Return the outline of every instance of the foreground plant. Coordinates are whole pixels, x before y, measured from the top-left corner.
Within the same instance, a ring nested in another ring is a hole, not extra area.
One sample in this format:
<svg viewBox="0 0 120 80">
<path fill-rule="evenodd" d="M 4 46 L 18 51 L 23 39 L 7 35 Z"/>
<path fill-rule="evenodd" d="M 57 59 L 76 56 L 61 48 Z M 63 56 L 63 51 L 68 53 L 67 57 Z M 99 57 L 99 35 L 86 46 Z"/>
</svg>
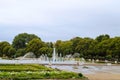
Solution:
<svg viewBox="0 0 120 80">
<path fill-rule="evenodd" d="M 26 64 L 28 65 L 24 64 L 25 65 L 21 64 L 23 65 L 17 64 L 18 65 L 10 64 L 6 64 L 8 65 L 2 64 L 0 64 L 0 71 L 1 69 L 0 75 L 0 79 L 5 79 L 9 80 L 7 79 L 18 80 L 23 80 L 38 79 L 81 79 L 85 78 L 81 73 L 77 73 L 71 72 L 63 71 L 56 69 L 49 68 L 42 65 L 32 64 Z"/>
</svg>

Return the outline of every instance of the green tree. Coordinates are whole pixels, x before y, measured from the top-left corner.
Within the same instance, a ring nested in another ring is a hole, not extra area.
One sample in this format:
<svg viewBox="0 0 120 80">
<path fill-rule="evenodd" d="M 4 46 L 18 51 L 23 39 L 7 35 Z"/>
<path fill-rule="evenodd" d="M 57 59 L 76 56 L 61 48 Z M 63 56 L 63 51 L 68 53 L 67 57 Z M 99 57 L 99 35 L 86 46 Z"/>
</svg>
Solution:
<svg viewBox="0 0 120 80">
<path fill-rule="evenodd" d="M 43 47 L 39 49 L 39 51 L 40 55 L 45 54 L 47 53 L 48 49 L 47 47 Z"/>
<path fill-rule="evenodd" d="M 10 44 L 8 42 L 4 41 L 0 43 L 0 56 L 2 56 L 6 54 L 6 52 L 4 51 L 4 49 L 6 46 L 10 46 Z M 5 52 L 5 53 L 4 52 Z"/>
<path fill-rule="evenodd" d="M 76 52 L 80 53 L 81 56 L 82 54 L 84 58 L 91 58 L 92 49 L 91 51 L 90 49 L 94 47 L 92 45 L 93 39 L 89 38 L 85 38 L 80 40 L 79 41 L 75 49 Z"/>
<path fill-rule="evenodd" d="M 3 53 L 6 57 L 8 53 L 8 52 L 11 47 L 12 46 L 7 46 L 3 49 Z"/>
<path fill-rule="evenodd" d="M 14 57 L 17 57 L 24 56 L 26 52 L 25 49 L 18 49 L 15 54 Z"/>
<path fill-rule="evenodd" d="M 15 48 L 11 47 L 8 51 L 7 55 L 8 57 L 12 57 L 13 58 L 16 52 Z"/>
<path fill-rule="evenodd" d="M 45 54 L 43 55 L 47 54 L 48 57 L 52 57 L 52 54 L 53 48 L 45 47 L 43 47 L 39 49 L 39 53 L 40 55 Z"/>
<path fill-rule="evenodd" d="M 27 43 L 31 40 L 35 38 L 37 38 L 41 40 L 39 37 L 33 34 L 24 33 L 20 33 L 22 34 L 18 34 L 17 37 L 16 35 L 12 43 L 13 47 L 16 49 L 18 49 L 25 48 Z"/>
<path fill-rule="evenodd" d="M 82 38 L 78 37 L 76 37 L 70 40 L 71 42 L 72 40 L 72 49 L 74 53 L 78 52 L 76 51 L 76 47 L 77 47 L 80 40 L 82 40 Z"/>
<path fill-rule="evenodd" d="M 72 46 L 72 42 L 70 41 L 63 41 L 62 43 L 61 41 L 60 48 L 61 52 L 59 52 L 63 54 L 63 56 L 70 54 L 73 54 Z"/>
<path fill-rule="evenodd" d="M 53 43 L 52 42 L 48 42 L 46 43 L 45 43 L 47 47 L 52 48 L 53 48 Z"/>
<path fill-rule="evenodd" d="M 101 56 L 102 60 L 103 58 L 104 60 L 107 55 L 107 51 L 108 51 L 110 46 L 108 44 L 110 43 L 109 40 L 105 40 L 103 41 L 98 44 L 96 50 L 97 48 L 98 53 L 97 53 L 100 58 Z"/>
<path fill-rule="evenodd" d="M 110 36 L 107 34 L 103 35 L 100 35 L 97 37 L 96 38 L 97 41 L 100 42 L 104 40 L 110 39 Z"/>
<path fill-rule="evenodd" d="M 111 54 L 115 61 L 116 60 L 118 59 L 120 62 L 120 37 L 116 37 L 112 39 L 111 38 L 111 43 L 109 43 L 110 47 L 110 50 L 112 54 Z"/>
<path fill-rule="evenodd" d="M 39 53 L 39 49 L 45 46 L 44 45 L 44 44 L 40 39 L 36 38 L 37 39 L 33 39 L 27 44 L 26 51 L 29 52 L 33 52 L 38 58 L 40 54 Z"/>
<path fill-rule="evenodd" d="M 58 53 L 62 53 L 61 46 L 62 41 L 61 40 L 57 40 L 55 44 L 56 50 Z"/>
</svg>

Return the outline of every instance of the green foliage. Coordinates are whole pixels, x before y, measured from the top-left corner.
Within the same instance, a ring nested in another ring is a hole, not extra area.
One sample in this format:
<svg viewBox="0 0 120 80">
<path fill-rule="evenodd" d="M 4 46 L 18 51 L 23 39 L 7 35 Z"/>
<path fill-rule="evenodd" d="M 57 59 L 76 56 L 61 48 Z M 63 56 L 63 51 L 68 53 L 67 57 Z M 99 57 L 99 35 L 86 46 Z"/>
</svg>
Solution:
<svg viewBox="0 0 120 80">
<path fill-rule="evenodd" d="M 7 46 L 11 46 L 10 45 L 8 42 L 4 41 L 0 43 L 0 56 L 2 56 L 6 54 L 7 53 L 3 53 L 7 51 L 3 49 Z"/>
<path fill-rule="evenodd" d="M 79 77 L 83 77 L 83 74 L 79 73 L 78 72 Z"/>
<path fill-rule="evenodd" d="M 72 79 L 70 78 L 78 79 L 82 79 L 83 77 L 83 75 L 79 73 L 79 74 L 72 72 L 70 72 L 62 71 L 50 68 L 40 65 L 34 64 L 22 64 L 24 65 L 18 64 L 0 64 L 0 72 L 1 70 L 0 75 L 0 79 L 6 79 L 19 80 L 23 80 L 38 79 Z"/>
<path fill-rule="evenodd" d="M 109 39 L 111 37 L 107 34 L 103 35 L 101 35 L 97 37 L 96 38 L 97 41 L 99 42 Z"/>
<path fill-rule="evenodd" d="M 91 46 L 93 50 L 92 41 L 93 43 L 93 39 L 87 38 L 83 38 L 85 39 L 80 39 L 76 47 L 75 46 L 75 51 L 79 53 L 81 54 L 79 55 L 90 57 L 87 55 L 90 55 L 92 51 L 91 50 Z"/>
<path fill-rule="evenodd" d="M 24 56 L 26 52 L 25 49 L 18 49 L 15 54 L 14 57 L 17 57 Z"/>
<path fill-rule="evenodd" d="M 0 43 L 0 56 L 4 57 L 8 56 L 6 57 L 11 57 L 15 54 L 15 50 L 8 42 L 4 41 Z"/>
<path fill-rule="evenodd" d="M 52 54 L 53 48 L 43 47 L 41 48 L 40 48 L 38 53 L 41 55 L 43 54 L 47 54 L 48 57 L 52 57 Z"/>
<path fill-rule="evenodd" d="M 58 53 L 62 53 L 61 47 L 60 46 L 62 42 L 61 40 L 57 40 L 55 44 L 55 46 L 57 50 Z"/>
<path fill-rule="evenodd" d="M 16 52 L 15 48 L 11 47 L 8 51 L 7 56 L 10 57 L 14 57 L 14 56 Z"/>
<path fill-rule="evenodd" d="M 12 46 L 5 46 L 5 48 L 3 50 L 3 54 L 7 55 L 8 52 L 11 47 Z"/>
<path fill-rule="evenodd" d="M 28 52 L 32 52 L 38 57 L 40 55 L 39 50 L 40 48 L 44 47 L 44 44 L 40 39 L 36 38 L 34 39 L 33 39 L 27 44 L 26 51 Z"/>
<path fill-rule="evenodd" d="M 18 49 L 25 48 L 27 43 L 32 40 L 32 39 L 37 38 L 41 40 L 39 37 L 33 34 L 21 33 L 22 34 L 18 34 L 17 37 L 16 35 L 12 43 L 13 47 L 16 49 Z"/>
<path fill-rule="evenodd" d="M 51 42 L 47 42 L 46 45 L 48 48 L 53 48 L 53 43 Z"/>
<path fill-rule="evenodd" d="M 77 47 L 75 46 L 78 46 L 79 41 L 83 38 L 77 37 L 74 38 L 69 41 L 72 41 L 73 44 L 72 45 L 73 51 L 76 52 L 75 48 Z"/>
<path fill-rule="evenodd" d="M 105 35 L 101 35 L 97 37 L 96 38 L 96 39 L 87 38 L 83 38 L 77 37 L 74 38 L 69 41 L 62 41 L 60 40 L 56 41 L 55 47 L 56 45 L 57 51 L 58 53 L 62 53 L 64 57 L 66 54 L 70 54 L 79 53 L 81 58 L 82 57 L 83 57 L 87 59 L 99 59 L 103 60 L 107 59 L 112 60 L 119 60 L 120 56 L 120 37 L 110 38 L 110 36 L 106 34 Z"/>
<path fill-rule="evenodd" d="M 63 55 L 64 56 L 68 54 L 72 54 L 73 53 L 72 46 L 72 42 L 70 41 L 57 41 L 56 46 L 58 53 L 62 53 Z"/>
<path fill-rule="evenodd" d="M 97 36 L 95 39 L 89 38 L 84 38 L 76 37 L 70 40 L 66 41 L 57 40 L 55 44 L 54 44 L 51 42 L 46 42 L 46 43 L 42 41 L 41 40 L 39 37 L 33 34 L 22 33 L 15 36 L 15 37 L 13 41 L 12 46 L 7 42 L 6 41 L 0 42 L 0 56 L 3 57 L 17 57 L 22 56 L 26 53 L 28 52 L 32 52 L 38 57 L 43 54 L 47 54 L 50 58 L 52 56 L 53 46 L 55 46 L 57 51 L 58 55 L 62 54 L 63 57 L 69 54 L 79 53 L 80 55 L 80 57 L 84 57 L 86 59 L 98 59 L 103 60 L 107 59 L 112 60 L 119 60 L 120 62 L 120 37 L 109 38 L 111 37 L 108 34 L 102 35 Z"/>
<path fill-rule="evenodd" d="M 23 64 L 25 65 L 17 64 L 12 65 L 14 64 L 0 64 L 0 71 L 5 71 L 3 72 L 10 71 L 8 72 L 16 71 L 14 72 L 27 71 L 52 71 L 54 69 L 50 68 L 46 68 L 45 66 L 34 64 Z"/>
<path fill-rule="evenodd" d="M 16 52 L 16 50 L 11 46 L 5 46 L 3 50 L 3 52 L 4 56 L 11 57 L 13 57 Z"/>
</svg>

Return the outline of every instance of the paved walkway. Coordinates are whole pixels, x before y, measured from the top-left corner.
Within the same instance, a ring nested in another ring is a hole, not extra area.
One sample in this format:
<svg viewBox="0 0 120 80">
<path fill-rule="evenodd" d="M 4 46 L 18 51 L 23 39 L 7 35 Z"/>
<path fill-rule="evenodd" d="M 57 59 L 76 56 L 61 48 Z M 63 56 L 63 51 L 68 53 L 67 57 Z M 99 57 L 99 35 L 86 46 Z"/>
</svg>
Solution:
<svg viewBox="0 0 120 80">
<path fill-rule="evenodd" d="M 102 67 L 99 71 L 95 71 L 95 73 L 93 74 L 83 74 L 91 80 L 120 80 L 120 66 L 118 65 L 116 66 L 107 66 L 103 68 Z"/>
<path fill-rule="evenodd" d="M 94 64 L 96 65 L 91 65 L 81 66 L 76 67 L 78 68 L 73 68 L 76 66 L 72 66 L 60 65 L 54 65 L 50 67 L 56 68 L 67 71 L 78 72 L 76 73 L 81 73 L 85 76 L 88 77 L 89 80 L 120 80 L 120 65 L 116 65 L 110 66 L 102 65 L 96 64 L 98 65 Z"/>
<path fill-rule="evenodd" d="M 97 73 L 95 74 L 84 74 L 84 76 L 88 77 L 89 80 L 120 80 L 120 74 L 116 74 L 108 73 Z"/>
</svg>

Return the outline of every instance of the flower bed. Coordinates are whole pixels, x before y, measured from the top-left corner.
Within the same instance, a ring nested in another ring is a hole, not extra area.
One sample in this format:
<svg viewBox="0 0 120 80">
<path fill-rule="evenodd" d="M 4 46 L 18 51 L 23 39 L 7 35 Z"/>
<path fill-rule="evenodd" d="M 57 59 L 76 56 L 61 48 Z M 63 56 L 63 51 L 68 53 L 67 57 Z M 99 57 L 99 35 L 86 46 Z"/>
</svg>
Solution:
<svg viewBox="0 0 120 80">
<path fill-rule="evenodd" d="M 23 80 L 38 79 L 80 79 L 84 78 L 82 74 L 81 73 L 77 74 L 79 73 L 69 72 L 59 70 L 46 67 L 42 65 L 34 64 L 23 64 L 25 65 L 21 64 L 23 65 L 19 64 L 17 64 L 13 65 L 15 64 L 11 64 L 3 65 L 5 64 L 0 64 L 0 79 L 8 79 L 12 80 L 10 79 L 15 80 L 21 80 L 25 79 Z"/>
<path fill-rule="evenodd" d="M 17 72 L 24 71 L 51 71 L 55 69 L 50 68 L 46 68 L 46 67 L 42 65 L 32 64 L 0 64 L 0 71 L 13 71 Z"/>
</svg>

